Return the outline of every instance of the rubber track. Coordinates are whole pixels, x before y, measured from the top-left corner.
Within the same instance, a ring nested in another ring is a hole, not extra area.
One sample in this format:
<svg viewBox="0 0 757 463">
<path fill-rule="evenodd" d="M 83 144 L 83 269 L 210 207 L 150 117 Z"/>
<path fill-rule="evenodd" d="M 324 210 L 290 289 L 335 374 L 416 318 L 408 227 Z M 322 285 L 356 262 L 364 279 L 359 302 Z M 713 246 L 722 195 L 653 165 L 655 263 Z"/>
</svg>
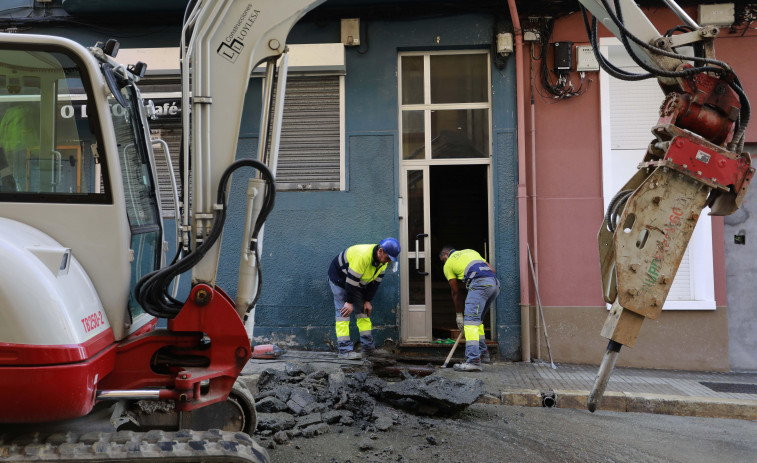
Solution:
<svg viewBox="0 0 757 463">
<path fill-rule="evenodd" d="M 126 463 L 137 462 L 142 463 L 233 462 L 252 463 L 266 463 L 270 461 L 266 451 L 246 433 L 214 430 L 202 431 L 183 430 L 175 432 L 152 430 L 147 432 L 122 431 L 116 432 L 92 432 L 79 435 L 71 432 L 46 435 L 34 434 L 10 439 L 8 435 L 0 435 L 0 462 L 34 462 L 38 461 Z"/>
</svg>

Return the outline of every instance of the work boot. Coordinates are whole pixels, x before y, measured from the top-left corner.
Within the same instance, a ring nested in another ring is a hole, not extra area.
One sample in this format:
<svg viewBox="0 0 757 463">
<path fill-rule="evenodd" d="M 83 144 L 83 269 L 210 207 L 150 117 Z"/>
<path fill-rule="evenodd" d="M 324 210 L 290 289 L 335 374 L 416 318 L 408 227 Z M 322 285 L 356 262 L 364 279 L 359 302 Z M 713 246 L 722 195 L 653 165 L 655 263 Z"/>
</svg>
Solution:
<svg viewBox="0 0 757 463">
<path fill-rule="evenodd" d="M 481 362 L 485 364 L 491 364 L 492 362 L 491 357 L 489 352 L 487 351 L 481 355 Z"/>
<path fill-rule="evenodd" d="M 362 358 L 361 354 L 357 352 L 353 351 L 348 351 L 350 352 L 341 353 L 337 354 L 339 359 L 350 360 L 358 360 Z"/>
<path fill-rule="evenodd" d="M 482 368 L 480 364 L 473 363 L 467 362 L 462 362 L 464 363 L 460 363 L 454 364 L 453 369 L 456 371 L 482 371 Z"/>
</svg>

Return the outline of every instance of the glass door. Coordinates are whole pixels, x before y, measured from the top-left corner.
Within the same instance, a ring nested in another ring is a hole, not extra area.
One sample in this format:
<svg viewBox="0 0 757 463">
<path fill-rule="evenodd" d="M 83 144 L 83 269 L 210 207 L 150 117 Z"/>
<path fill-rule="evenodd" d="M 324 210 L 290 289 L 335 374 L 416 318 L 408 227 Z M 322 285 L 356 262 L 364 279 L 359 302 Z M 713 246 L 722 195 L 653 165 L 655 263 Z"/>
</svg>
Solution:
<svg viewBox="0 0 757 463">
<path fill-rule="evenodd" d="M 405 209 L 401 214 L 401 241 L 404 252 L 402 287 L 402 306 L 406 308 L 402 317 L 402 338 L 406 341 L 428 341 L 431 331 L 431 283 L 429 261 L 431 257 L 428 252 L 429 236 L 429 167 L 403 169 L 401 188 L 405 194 Z"/>
</svg>

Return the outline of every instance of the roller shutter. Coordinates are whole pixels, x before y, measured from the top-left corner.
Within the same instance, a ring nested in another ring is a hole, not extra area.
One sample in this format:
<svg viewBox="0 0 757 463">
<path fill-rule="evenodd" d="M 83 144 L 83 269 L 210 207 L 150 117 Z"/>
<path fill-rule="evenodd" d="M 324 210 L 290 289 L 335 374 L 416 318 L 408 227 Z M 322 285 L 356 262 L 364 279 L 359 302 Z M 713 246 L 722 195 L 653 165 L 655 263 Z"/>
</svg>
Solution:
<svg viewBox="0 0 757 463">
<path fill-rule="evenodd" d="M 277 171 L 277 190 L 336 190 L 340 189 L 341 167 L 340 91 L 340 76 L 289 76 L 287 85 Z"/>
</svg>

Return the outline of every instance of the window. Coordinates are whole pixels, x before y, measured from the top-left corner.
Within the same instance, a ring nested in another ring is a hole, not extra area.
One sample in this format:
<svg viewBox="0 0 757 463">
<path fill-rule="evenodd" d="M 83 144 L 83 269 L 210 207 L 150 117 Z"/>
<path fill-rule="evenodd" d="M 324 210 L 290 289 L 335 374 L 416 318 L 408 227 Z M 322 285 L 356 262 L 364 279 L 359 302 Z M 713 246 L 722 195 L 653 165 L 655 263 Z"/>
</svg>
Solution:
<svg viewBox="0 0 757 463">
<path fill-rule="evenodd" d="M 81 66 L 71 57 L 64 53 L 41 50 L 0 50 L 0 200 L 20 202 L 90 203 L 109 203 L 111 199 L 104 169 L 105 162 L 97 154 L 97 137 L 91 130 L 87 117 L 87 100 Z"/>
<path fill-rule="evenodd" d="M 128 305 L 132 317 L 136 317 L 145 311 L 134 297 L 134 286 L 144 276 L 160 267 L 162 252 L 162 235 L 154 181 L 152 175 L 147 144 L 145 140 L 140 110 L 141 102 L 134 87 L 125 83 L 120 92 L 126 107 L 110 97 L 111 114 L 118 148 L 127 214 L 131 230 L 131 249 L 134 254 L 134 259 L 131 266 L 131 288 Z"/>
<path fill-rule="evenodd" d="M 401 128 L 402 134 L 402 160 L 465 158 L 486 158 L 490 156 L 491 148 L 490 122 L 491 106 L 489 99 L 489 59 L 487 52 L 408 53 L 400 55 Z"/>
<path fill-rule="evenodd" d="M 337 190 L 344 189 L 343 121 L 343 76 L 288 76 L 276 176 L 277 190 Z"/>
<path fill-rule="evenodd" d="M 615 193 L 627 182 L 636 171 L 636 166 L 642 161 L 648 145 L 654 138 L 650 130 L 659 118 L 658 110 L 664 96 L 656 79 L 633 82 L 618 80 L 602 72 L 600 77 L 601 91 L 603 146 L 603 186 L 605 209 Z M 711 219 L 703 211 L 675 277 L 663 310 L 715 310 Z M 633 62 L 617 39 L 603 38 L 601 42 L 603 52 L 613 64 L 630 72 L 641 73 L 641 69 Z"/>
</svg>

